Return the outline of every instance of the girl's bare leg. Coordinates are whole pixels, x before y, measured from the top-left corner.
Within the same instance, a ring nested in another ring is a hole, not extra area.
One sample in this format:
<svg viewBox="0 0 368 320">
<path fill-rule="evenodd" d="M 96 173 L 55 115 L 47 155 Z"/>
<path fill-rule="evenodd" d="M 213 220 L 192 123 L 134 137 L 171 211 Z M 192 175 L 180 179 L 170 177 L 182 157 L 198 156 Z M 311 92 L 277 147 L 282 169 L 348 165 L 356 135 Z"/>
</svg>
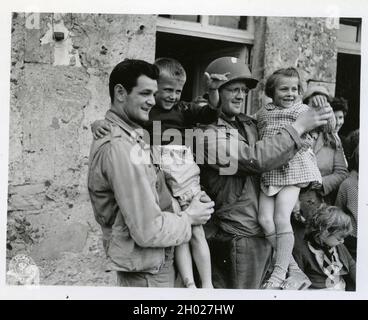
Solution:
<svg viewBox="0 0 368 320">
<path fill-rule="evenodd" d="M 211 260 L 209 248 L 206 240 L 204 231 L 202 225 L 193 226 L 192 231 L 192 237 L 190 242 L 192 250 L 192 255 L 196 265 L 201 280 L 202 288 L 213 288 L 212 281 L 211 264 Z"/>
<path fill-rule="evenodd" d="M 275 266 L 270 278 L 270 282 L 280 285 L 285 280 L 288 269 L 288 267 L 292 257 L 292 252 L 294 244 L 294 236 L 290 221 L 290 215 L 297 201 L 300 189 L 295 186 L 286 186 L 276 195 L 274 219 L 276 228 L 276 259 Z"/>
<path fill-rule="evenodd" d="M 175 248 L 175 261 L 180 274 L 184 283 L 185 287 L 190 288 L 196 288 L 194 280 L 193 272 L 192 259 L 190 250 L 189 243 L 184 243 Z"/>
</svg>

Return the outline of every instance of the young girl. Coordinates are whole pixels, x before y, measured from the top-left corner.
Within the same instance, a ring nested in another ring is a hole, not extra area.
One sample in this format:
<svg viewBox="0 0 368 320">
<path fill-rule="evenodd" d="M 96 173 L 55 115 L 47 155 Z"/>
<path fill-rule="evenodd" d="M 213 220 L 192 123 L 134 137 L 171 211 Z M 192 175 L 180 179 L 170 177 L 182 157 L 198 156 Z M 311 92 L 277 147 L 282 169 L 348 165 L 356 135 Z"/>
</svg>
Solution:
<svg viewBox="0 0 368 320">
<path fill-rule="evenodd" d="M 355 289 L 355 282 L 356 264 L 343 243 L 345 238 L 352 232 L 352 226 L 350 217 L 339 208 L 334 206 L 328 206 L 324 204 L 307 219 L 305 239 L 301 242 L 297 241 L 293 252 L 295 258 L 299 265 L 308 277 L 312 283 L 310 289 L 338 290 L 346 290 L 350 291 Z"/>
<path fill-rule="evenodd" d="M 313 140 L 309 134 L 305 134 L 302 138 L 303 146 L 287 165 L 263 174 L 261 178 L 261 189 L 259 201 L 259 222 L 263 229 L 266 237 L 276 251 L 276 257 L 273 271 L 270 277 L 264 284 L 263 289 L 281 289 L 287 276 L 298 279 L 300 286 L 305 288 L 309 286 L 310 282 L 292 258 L 292 251 L 294 243 L 294 236 L 290 221 L 291 212 L 298 200 L 300 188 L 308 186 L 310 183 L 321 184 L 321 175 L 318 169 L 315 156 L 311 148 Z M 265 106 L 257 115 L 260 139 L 272 136 L 278 133 L 280 129 L 294 122 L 300 114 L 309 110 L 308 106 L 300 103 L 301 83 L 299 75 L 295 68 L 279 69 L 271 75 L 266 83 L 265 94 L 274 101 Z"/>
</svg>

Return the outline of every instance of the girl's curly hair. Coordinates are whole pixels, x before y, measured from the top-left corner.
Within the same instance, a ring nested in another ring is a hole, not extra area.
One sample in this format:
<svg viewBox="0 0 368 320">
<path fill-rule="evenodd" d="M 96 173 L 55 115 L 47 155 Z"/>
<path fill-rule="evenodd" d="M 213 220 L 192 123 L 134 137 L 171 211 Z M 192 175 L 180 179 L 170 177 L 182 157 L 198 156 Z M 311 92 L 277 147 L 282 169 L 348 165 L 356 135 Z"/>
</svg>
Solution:
<svg viewBox="0 0 368 320">
<path fill-rule="evenodd" d="M 323 204 L 308 218 L 306 226 L 306 239 L 310 241 L 314 241 L 318 244 L 322 246 L 324 245 L 324 240 L 328 238 L 328 237 L 337 233 L 342 233 L 344 237 L 348 236 L 352 231 L 351 218 L 344 212 L 338 207 L 334 206 L 328 206 L 325 204 Z"/>
</svg>

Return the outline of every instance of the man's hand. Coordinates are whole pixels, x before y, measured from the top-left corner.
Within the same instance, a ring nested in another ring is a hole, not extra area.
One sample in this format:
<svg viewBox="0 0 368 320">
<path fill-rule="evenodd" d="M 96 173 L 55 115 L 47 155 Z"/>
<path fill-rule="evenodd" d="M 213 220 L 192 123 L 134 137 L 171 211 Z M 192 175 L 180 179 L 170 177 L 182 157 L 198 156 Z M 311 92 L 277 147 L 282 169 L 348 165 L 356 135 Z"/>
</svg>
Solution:
<svg viewBox="0 0 368 320">
<path fill-rule="evenodd" d="M 204 74 L 206 81 L 207 88 L 209 91 L 212 90 L 216 90 L 224 83 L 229 80 L 227 76 L 230 74 L 229 72 L 224 74 L 210 74 L 206 72 Z"/>
<path fill-rule="evenodd" d="M 214 211 L 214 202 L 207 196 L 205 192 L 201 192 L 195 196 L 189 206 L 185 211 L 188 215 L 190 219 L 192 225 L 197 225 L 204 224 L 210 219 L 211 215 Z"/>
<path fill-rule="evenodd" d="M 334 116 L 331 106 L 327 105 L 317 111 L 312 109 L 299 115 L 295 122 L 292 125 L 299 135 L 301 135 L 314 129 L 322 125 L 326 125 L 329 118 Z"/>
<path fill-rule="evenodd" d="M 102 138 L 110 132 L 111 130 L 110 124 L 105 120 L 97 120 L 91 124 L 91 129 L 94 139 L 97 139 L 95 140 Z"/>
<path fill-rule="evenodd" d="M 206 84 L 209 96 L 209 104 L 216 108 L 218 106 L 219 102 L 219 97 L 218 88 L 227 81 L 228 81 L 228 79 L 227 75 L 229 75 L 229 73 L 221 74 L 210 74 L 206 72 L 204 74 L 206 80 Z"/>
</svg>

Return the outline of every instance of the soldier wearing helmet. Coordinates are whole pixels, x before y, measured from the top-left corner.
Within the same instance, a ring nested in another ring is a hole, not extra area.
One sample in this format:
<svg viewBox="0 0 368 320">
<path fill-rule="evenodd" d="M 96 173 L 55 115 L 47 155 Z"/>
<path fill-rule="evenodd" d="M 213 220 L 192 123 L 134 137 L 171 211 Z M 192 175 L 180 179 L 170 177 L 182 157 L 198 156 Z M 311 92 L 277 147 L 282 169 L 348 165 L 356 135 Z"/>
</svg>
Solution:
<svg viewBox="0 0 368 320">
<path fill-rule="evenodd" d="M 217 97 L 222 113 L 216 122 L 205 127 L 218 133 L 200 141 L 198 150 L 204 150 L 205 163 L 201 168 L 201 181 L 207 193 L 215 202 L 215 212 L 206 227 L 206 232 L 210 248 L 213 270 L 213 285 L 217 288 L 230 288 L 257 289 L 261 287 L 270 264 L 272 252 L 271 246 L 265 238 L 258 221 L 258 197 L 260 189 L 258 176 L 262 173 L 282 166 L 288 162 L 302 146 L 300 136 L 322 124 L 332 115 L 332 110 L 327 108 L 318 112 L 308 112 L 299 116 L 295 123 L 284 128 L 275 136 L 259 140 L 256 123 L 254 119 L 242 113 L 244 103 L 249 90 L 255 88 L 258 82 L 252 75 L 247 65 L 235 57 L 222 57 L 212 62 L 206 69 L 207 77 L 215 77 L 220 74 L 226 74 L 228 79 L 218 88 Z M 222 175 L 225 163 L 237 163 L 235 174 L 229 175 Z M 209 155 L 214 154 L 216 150 L 233 150 L 225 157 L 218 152 L 215 164 L 209 160 Z M 225 129 L 227 134 L 219 133 Z M 299 286 L 296 278 L 295 287 Z M 209 87 L 208 90 L 216 90 Z"/>
</svg>

